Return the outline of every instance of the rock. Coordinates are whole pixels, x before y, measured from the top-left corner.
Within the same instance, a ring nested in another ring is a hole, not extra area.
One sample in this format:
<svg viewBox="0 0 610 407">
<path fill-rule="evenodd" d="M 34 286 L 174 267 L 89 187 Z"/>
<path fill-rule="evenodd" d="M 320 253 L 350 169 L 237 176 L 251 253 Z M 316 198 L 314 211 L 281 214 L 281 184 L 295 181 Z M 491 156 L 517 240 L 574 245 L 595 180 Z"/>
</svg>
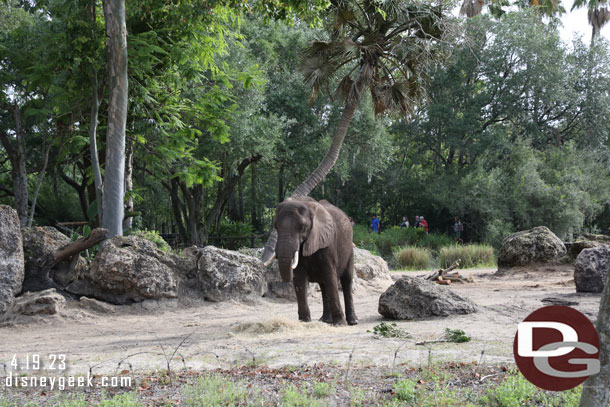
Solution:
<svg viewBox="0 0 610 407">
<path fill-rule="evenodd" d="M 601 246 L 582 250 L 578 256 L 575 263 L 574 280 L 577 292 L 586 292 L 601 293 L 606 282 L 608 271 L 610 267 L 610 245 L 601 245 Z"/>
<path fill-rule="evenodd" d="M 197 262 L 197 277 L 201 294 L 208 301 L 222 301 L 233 300 L 251 302 L 257 302 L 267 290 L 265 275 L 265 269 L 261 261 L 253 257 L 233 251 L 221 249 L 211 246 L 207 246 L 199 250 Z"/>
<path fill-rule="evenodd" d="M 392 280 L 388 266 L 385 260 L 381 256 L 372 255 L 369 251 L 364 249 L 354 248 L 354 271 L 358 278 L 365 281 L 380 280 L 386 280 L 390 281 Z"/>
<path fill-rule="evenodd" d="M 598 247 L 602 245 L 603 243 L 587 240 L 578 240 L 570 244 L 569 252 L 570 256 L 575 260 L 581 252 L 586 249 Z"/>
<path fill-rule="evenodd" d="M 19 219 L 16 211 L 8 206 L 0 205 L 0 315 L 2 315 L 13 301 L 14 297 L 21 291 L 24 278 L 24 255 L 22 245 L 22 238 Z"/>
<path fill-rule="evenodd" d="M 8 314 L 13 315 L 52 315 L 57 314 L 65 307 L 66 301 L 62 295 L 58 294 L 54 288 L 36 292 L 28 292 L 19 297 L 18 296 L 10 307 Z"/>
<path fill-rule="evenodd" d="M 155 244 L 145 239 L 135 236 L 118 236 L 106 241 L 102 249 L 98 252 L 89 269 L 81 278 L 68 286 L 67 290 L 73 293 L 92 297 L 115 304 L 123 305 L 150 299 L 175 298 L 177 294 L 177 278 L 175 270 L 177 268 L 175 256 L 160 251 Z"/>
<path fill-rule="evenodd" d="M 519 232 L 509 236 L 503 240 L 501 249 L 498 255 L 498 264 L 499 270 L 503 270 L 517 266 L 525 266 L 538 263 L 547 263 L 556 261 L 566 254 L 566 249 L 564 244 L 554 233 L 544 226 L 540 226 L 529 230 Z"/>
<path fill-rule="evenodd" d="M 392 319 L 404 319 L 408 320 L 434 317 L 439 316 L 447 316 L 455 314 L 466 314 L 476 312 L 478 308 L 470 300 L 457 294 L 446 287 L 442 287 L 421 278 L 404 276 L 386 290 L 380 297 L 378 311 L 384 317 Z"/>
<path fill-rule="evenodd" d="M 23 243 L 25 262 L 25 279 L 34 278 L 35 272 L 42 269 L 47 261 L 54 256 L 55 252 L 71 243 L 71 239 L 53 227 L 48 227 L 33 227 L 23 229 Z M 79 255 L 70 262 L 66 261 L 59 264 L 52 269 L 49 276 L 61 287 L 65 287 L 70 283 L 78 279 L 88 268 L 87 262 Z"/>
</svg>

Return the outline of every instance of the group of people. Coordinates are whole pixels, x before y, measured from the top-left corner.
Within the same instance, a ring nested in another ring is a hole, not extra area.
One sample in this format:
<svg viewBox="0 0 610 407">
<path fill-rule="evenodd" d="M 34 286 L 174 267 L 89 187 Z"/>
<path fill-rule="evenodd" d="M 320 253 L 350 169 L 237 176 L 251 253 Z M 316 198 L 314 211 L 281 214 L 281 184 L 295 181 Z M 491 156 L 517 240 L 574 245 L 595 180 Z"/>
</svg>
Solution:
<svg viewBox="0 0 610 407">
<path fill-rule="evenodd" d="M 408 218 L 404 215 L 400 224 L 400 227 L 404 227 L 407 228 L 412 227 L 417 228 L 421 228 L 425 231 L 426 235 L 429 233 L 429 226 L 427 220 L 422 216 L 415 216 L 415 220 L 413 225 L 410 225 Z M 453 232 L 457 240 L 461 242 L 464 229 L 464 226 L 458 217 L 454 217 L 455 221 L 453 227 Z M 370 230 L 375 233 L 380 233 L 380 221 L 376 214 L 372 214 L 371 219 Z M 350 221 L 354 226 L 354 222 L 350 216 Z"/>
<path fill-rule="evenodd" d="M 429 231 L 429 226 L 427 220 L 425 220 L 424 216 L 415 216 L 415 220 L 413 226 L 415 228 L 423 228 L 423 229 L 427 235 Z M 410 224 L 407 217 L 403 215 L 402 220 L 402 221 L 400 225 L 402 227 L 409 228 Z"/>
</svg>

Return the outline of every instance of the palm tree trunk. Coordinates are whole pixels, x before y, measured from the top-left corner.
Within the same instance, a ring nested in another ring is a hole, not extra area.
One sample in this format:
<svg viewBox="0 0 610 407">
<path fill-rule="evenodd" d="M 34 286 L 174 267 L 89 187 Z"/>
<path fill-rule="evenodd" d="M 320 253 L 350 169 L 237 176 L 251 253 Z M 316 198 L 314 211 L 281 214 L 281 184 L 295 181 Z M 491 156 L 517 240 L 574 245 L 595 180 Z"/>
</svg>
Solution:
<svg viewBox="0 0 610 407">
<path fill-rule="evenodd" d="M 357 83 L 354 97 L 346 103 L 346 105 L 333 136 L 330 148 L 318 166 L 303 183 L 299 185 L 291 195 L 291 197 L 306 196 L 318 185 L 334 166 L 339 156 L 340 151 L 347 132 L 360 101 L 362 92 L 364 85 L 363 81 L 356 80 Z M 274 254 L 277 241 L 277 232 L 273 229 L 265 245 L 263 255 L 263 262 L 268 261 Z"/>
<path fill-rule="evenodd" d="M 125 0 L 104 0 L 103 4 L 108 42 L 108 67 L 110 86 L 106 148 L 106 168 L 104 180 L 103 207 L 103 227 L 108 230 L 108 238 L 123 234 L 125 159 L 125 141 L 128 95 L 127 48 L 127 38 L 125 4 Z"/>
<path fill-rule="evenodd" d="M 98 96 L 98 89 L 97 70 L 92 66 L 92 103 L 90 115 L 90 122 L 89 135 L 91 162 L 94 181 L 94 185 L 98 218 L 98 224 L 102 224 L 103 215 L 102 208 L 102 178 L 98 152 L 96 136 L 98 123 L 99 109 L 100 104 Z"/>
<path fill-rule="evenodd" d="M 607 280 L 602 296 L 597 321 L 596 328 L 599 335 L 600 345 L 600 355 L 599 357 L 601 369 L 599 373 L 588 378 L 584 383 L 580 403 L 580 407 L 607 407 L 610 400 L 610 280 Z M 610 277 L 610 271 L 607 276 Z"/>
</svg>

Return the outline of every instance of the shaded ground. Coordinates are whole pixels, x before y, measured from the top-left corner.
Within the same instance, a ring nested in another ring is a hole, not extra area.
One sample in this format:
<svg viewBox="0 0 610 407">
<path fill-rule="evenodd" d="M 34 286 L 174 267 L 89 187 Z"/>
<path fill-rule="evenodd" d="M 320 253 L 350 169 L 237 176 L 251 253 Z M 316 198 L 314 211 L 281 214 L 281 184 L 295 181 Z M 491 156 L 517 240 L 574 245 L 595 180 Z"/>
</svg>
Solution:
<svg viewBox="0 0 610 407">
<path fill-rule="evenodd" d="M 412 339 L 375 339 L 369 331 L 383 320 L 377 312 L 379 292 L 357 293 L 355 301 L 360 324 L 352 327 L 334 328 L 318 322 L 307 324 L 297 323 L 296 303 L 265 300 L 255 306 L 235 303 L 205 303 L 186 308 L 169 308 L 153 304 L 142 306 L 118 307 L 115 314 L 98 314 L 70 305 L 64 317 L 48 317 L 43 322 L 0 327 L 0 370 L 0 378 L 11 371 L 10 363 L 14 356 L 22 363 L 28 356 L 39 355 L 43 366 L 48 366 L 49 355 L 66 354 L 67 370 L 60 374 L 71 375 L 84 373 L 133 375 L 167 370 L 168 364 L 172 372 L 221 369 L 228 373 L 237 366 L 265 366 L 271 368 L 298 370 L 321 363 L 338 371 L 372 369 L 379 373 L 400 365 L 404 369 L 416 369 L 444 362 L 473 364 L 484 370 L 513 363 L 512 344 L 517 324 L 533 311 L 544 305 L 540 300 L 551 297 L 577 302 L 574 306 L 594 321 L 598 310 L 600 294 L 576 294 L 572 276 L 572 268 L 568 266 L 530 268 L 500 277 L 492 276 L 493 270 L 466 270 L 463 274 L 475 276 L 475 284 L 453 284 L 452 289 L 474 301 L 480 308 L 480 313 L 414 322 L 398 322 L 398 326 L 412 334 Z M 461 329 L 474 339 L 467 344 L 441 343 L 420 346 L 416 342 L 439 339 L 446 328 Z M 310 301 L 312 316 L 321 315 L 321 304 L 318 298 Z M 20 374 L 43 374 L 45 371 L 29 372 L 22 368 Z"/>
</svg>

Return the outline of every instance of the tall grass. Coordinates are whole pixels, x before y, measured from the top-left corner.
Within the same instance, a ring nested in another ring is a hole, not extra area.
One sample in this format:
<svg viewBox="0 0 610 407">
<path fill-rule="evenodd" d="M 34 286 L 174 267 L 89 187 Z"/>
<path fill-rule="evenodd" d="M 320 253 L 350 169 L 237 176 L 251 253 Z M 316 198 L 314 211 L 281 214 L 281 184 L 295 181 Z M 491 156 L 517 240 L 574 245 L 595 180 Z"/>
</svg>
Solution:
<svg viewBox="0 0 610 407">
<path fill-rule="evenodd" d="M 494 267 L 496 264 L 493 247 L 486 245 L 476 244 L 447 246 L 440 249 L 438 259 L 440 267 L 446 268 L 453 264 L 456 260 L 461 259 L 460 268 L 487 267 Z"/>
<path fill-rule="evenodd" d="M 401 248 L 400 248 L 394 252 L 394 258 L 401 268 L 409 270 L 420 270 L 429 268 L 433 262 L 433 257 L 429 249 L 410 246 L 406 246 Z"/>
<path fill-rule="evenodd" d="M 387 229 L 380 233 L 370 233 L 365 225 L 354 225 L 354 242 L 358 247 L 366 249 L 376 254 L 386 257 L 390 257 L 399 247 L 410 246 L 430 249 L 433 252 L 438 252 L 442 246 L 452 245 L 453 241 L 449 236 L 437 234 L 430 234 L 426 235 L 424 231 L 413 228 L 406 228 L 394 227 Z"/>
</svg>

